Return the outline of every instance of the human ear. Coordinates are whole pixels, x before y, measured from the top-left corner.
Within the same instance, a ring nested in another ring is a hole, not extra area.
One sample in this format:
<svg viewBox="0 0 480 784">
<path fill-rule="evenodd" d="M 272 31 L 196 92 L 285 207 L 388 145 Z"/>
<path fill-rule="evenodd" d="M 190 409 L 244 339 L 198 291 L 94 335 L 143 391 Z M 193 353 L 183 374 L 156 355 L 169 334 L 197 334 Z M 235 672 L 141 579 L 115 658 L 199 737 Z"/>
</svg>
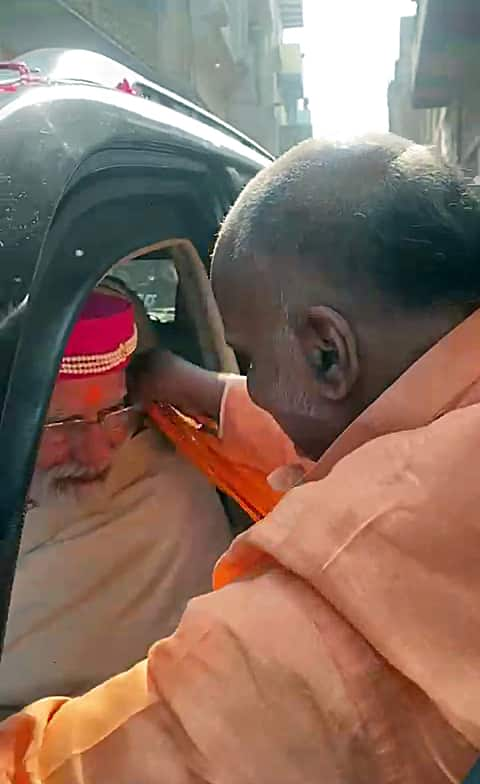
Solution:
<svg viewBox="0 0 480 784">
<path fill-rule="evenodd" d="M 343 400 L 349 395 L 358 378 L 359 372 L 359 364 L 356 340 L 352 329 L 344 317 L 333 309 L 326 306 L 315 306 L 308 309 L 305 321 L 299 336 L 305 357 L 315 376 L 316 382 L 320 385 L 322 396 L 333 401 Z"/>
</svg>

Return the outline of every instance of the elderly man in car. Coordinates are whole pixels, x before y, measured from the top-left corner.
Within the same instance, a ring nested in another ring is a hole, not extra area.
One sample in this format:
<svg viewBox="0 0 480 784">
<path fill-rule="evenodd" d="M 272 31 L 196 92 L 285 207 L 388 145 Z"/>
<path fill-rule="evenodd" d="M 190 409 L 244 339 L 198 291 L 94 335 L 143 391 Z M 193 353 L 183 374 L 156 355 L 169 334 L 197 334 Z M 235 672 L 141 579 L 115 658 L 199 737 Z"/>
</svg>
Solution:
<svg viewBox="0 0 480 784">
<path fill-rule="evenodd" d="M 90 298 L 69 339 L 49 407 L 32 483 L 12 598 L 4 655 L 0 665 L 0 707 L 4 715 L 50 693 L 77 695 L 137 662 L 155 640 L 174 631 L 189 598 L 210 589 L 212 567 L 231 540 L 228 522 L 215 488 L 180 456 L 163 437 L 149 427 L 136 409 L 126 402 L 126 369 L 138 342 L 133 306 L 125 299 L 98 292 Z M 139 325 L 145 343 L 144 325 Z"/>
<path fill-rule="evenodd" d="M 137 666 L 77 700 L 51 699 L 31 706 L 2 726 L 0 743 L 4 780 L 40 784 L 91 784 L 101 781 L 183 784 L 439 784 L 462 781 L 480 753 L 480 550 L 478 457 L 480 442 L 480 210 L 458 175 L 426 149 L 396 137 L 366 138 L 344 146 L 309 142 L 285 155 L 249 184 L 226 220 L 214 254 L 213 280 L 230 343 L 249 359 L 248 389 L 215 378 L 202 402 L 219 409 L 227 437 L 229 412 L 237 416 L 237 440 L 257 444 L 251 456 L 282 454 L 308 472 L 263 521 L 237 539 L 215 570 L 216 592 L 192 601 L 174 635 L 157 643 Z M 148 395 L 158 399 L 169 398 L 159 364 Z M 291 455 L 284 430 L 301 456 Z"/>
</svg>

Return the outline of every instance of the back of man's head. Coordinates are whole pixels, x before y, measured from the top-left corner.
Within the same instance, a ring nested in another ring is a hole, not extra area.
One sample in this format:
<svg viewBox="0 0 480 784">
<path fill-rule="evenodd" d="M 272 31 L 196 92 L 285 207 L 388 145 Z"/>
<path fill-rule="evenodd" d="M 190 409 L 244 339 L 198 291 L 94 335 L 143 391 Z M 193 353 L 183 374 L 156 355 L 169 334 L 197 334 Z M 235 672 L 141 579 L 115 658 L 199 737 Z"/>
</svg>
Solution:
<svg viewBox="0 0 480 784">
<path fill-rule="evenodd" d="M 309 281 L 321 269 L 337 291 L 344 286 L 344 297 L 364 295 L 372 299 L 379 297 L 410 307 L 430 307 L 443 304 L 459 305 L 469 311 L 480 303 L 480 214 L 477 201 L 467 190 L 461 176 L 432 150 L 392 135 L 366 137 L 345 145 L 313 140 L 303 143 L 282 157 L 249 184 L 228 217 L 219 239 L 219 250 L 226 244 L 233 262 L 249 257 L 297 260 Z"/>
</svg>

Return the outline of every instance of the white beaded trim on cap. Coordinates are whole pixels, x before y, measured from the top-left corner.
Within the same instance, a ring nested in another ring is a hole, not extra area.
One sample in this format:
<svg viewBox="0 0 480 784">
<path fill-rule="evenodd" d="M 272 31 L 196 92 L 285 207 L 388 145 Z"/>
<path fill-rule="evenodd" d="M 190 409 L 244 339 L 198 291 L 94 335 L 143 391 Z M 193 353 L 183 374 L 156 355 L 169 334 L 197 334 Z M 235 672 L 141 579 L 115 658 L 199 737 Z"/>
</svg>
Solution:
<svg viewBox="0 0 480 784">
<path fill-rule="evenodd" d="M 133 334 L 126 342 L 120 344 L 116 350 L 106 353 L 93 355 L 81 355 L 64 357 L 61 362 L 60 369 L 60 374 L 77 375 L 106 372 L 125 362 L 134 352 L 137 346 L 138 339 L 136 325 Z"/>
</svg>

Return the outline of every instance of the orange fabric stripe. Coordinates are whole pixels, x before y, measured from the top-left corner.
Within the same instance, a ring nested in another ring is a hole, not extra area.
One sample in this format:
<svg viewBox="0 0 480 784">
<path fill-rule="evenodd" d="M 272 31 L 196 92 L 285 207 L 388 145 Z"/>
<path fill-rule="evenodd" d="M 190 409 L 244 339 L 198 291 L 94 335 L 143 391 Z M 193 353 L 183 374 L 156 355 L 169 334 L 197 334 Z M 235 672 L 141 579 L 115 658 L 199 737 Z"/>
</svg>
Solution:
<svg viewBox="0 0 480 784">
<path fill-rule="evenodd" d="M 258 522 L 274 508 L 283 495 L 273 490 L 268 483 L 266 474 L 255 468 L 230 460 L 223 447 L 221 440 L 209 430 L 209 422 L 191 419 L 185 416 L 171 406 L 154 404 L 148 412 L 153 423 L 175 446 L 186 458 L 208 477 L 217 488 L 235 500 L 254 522 Z"/>
</svg>

